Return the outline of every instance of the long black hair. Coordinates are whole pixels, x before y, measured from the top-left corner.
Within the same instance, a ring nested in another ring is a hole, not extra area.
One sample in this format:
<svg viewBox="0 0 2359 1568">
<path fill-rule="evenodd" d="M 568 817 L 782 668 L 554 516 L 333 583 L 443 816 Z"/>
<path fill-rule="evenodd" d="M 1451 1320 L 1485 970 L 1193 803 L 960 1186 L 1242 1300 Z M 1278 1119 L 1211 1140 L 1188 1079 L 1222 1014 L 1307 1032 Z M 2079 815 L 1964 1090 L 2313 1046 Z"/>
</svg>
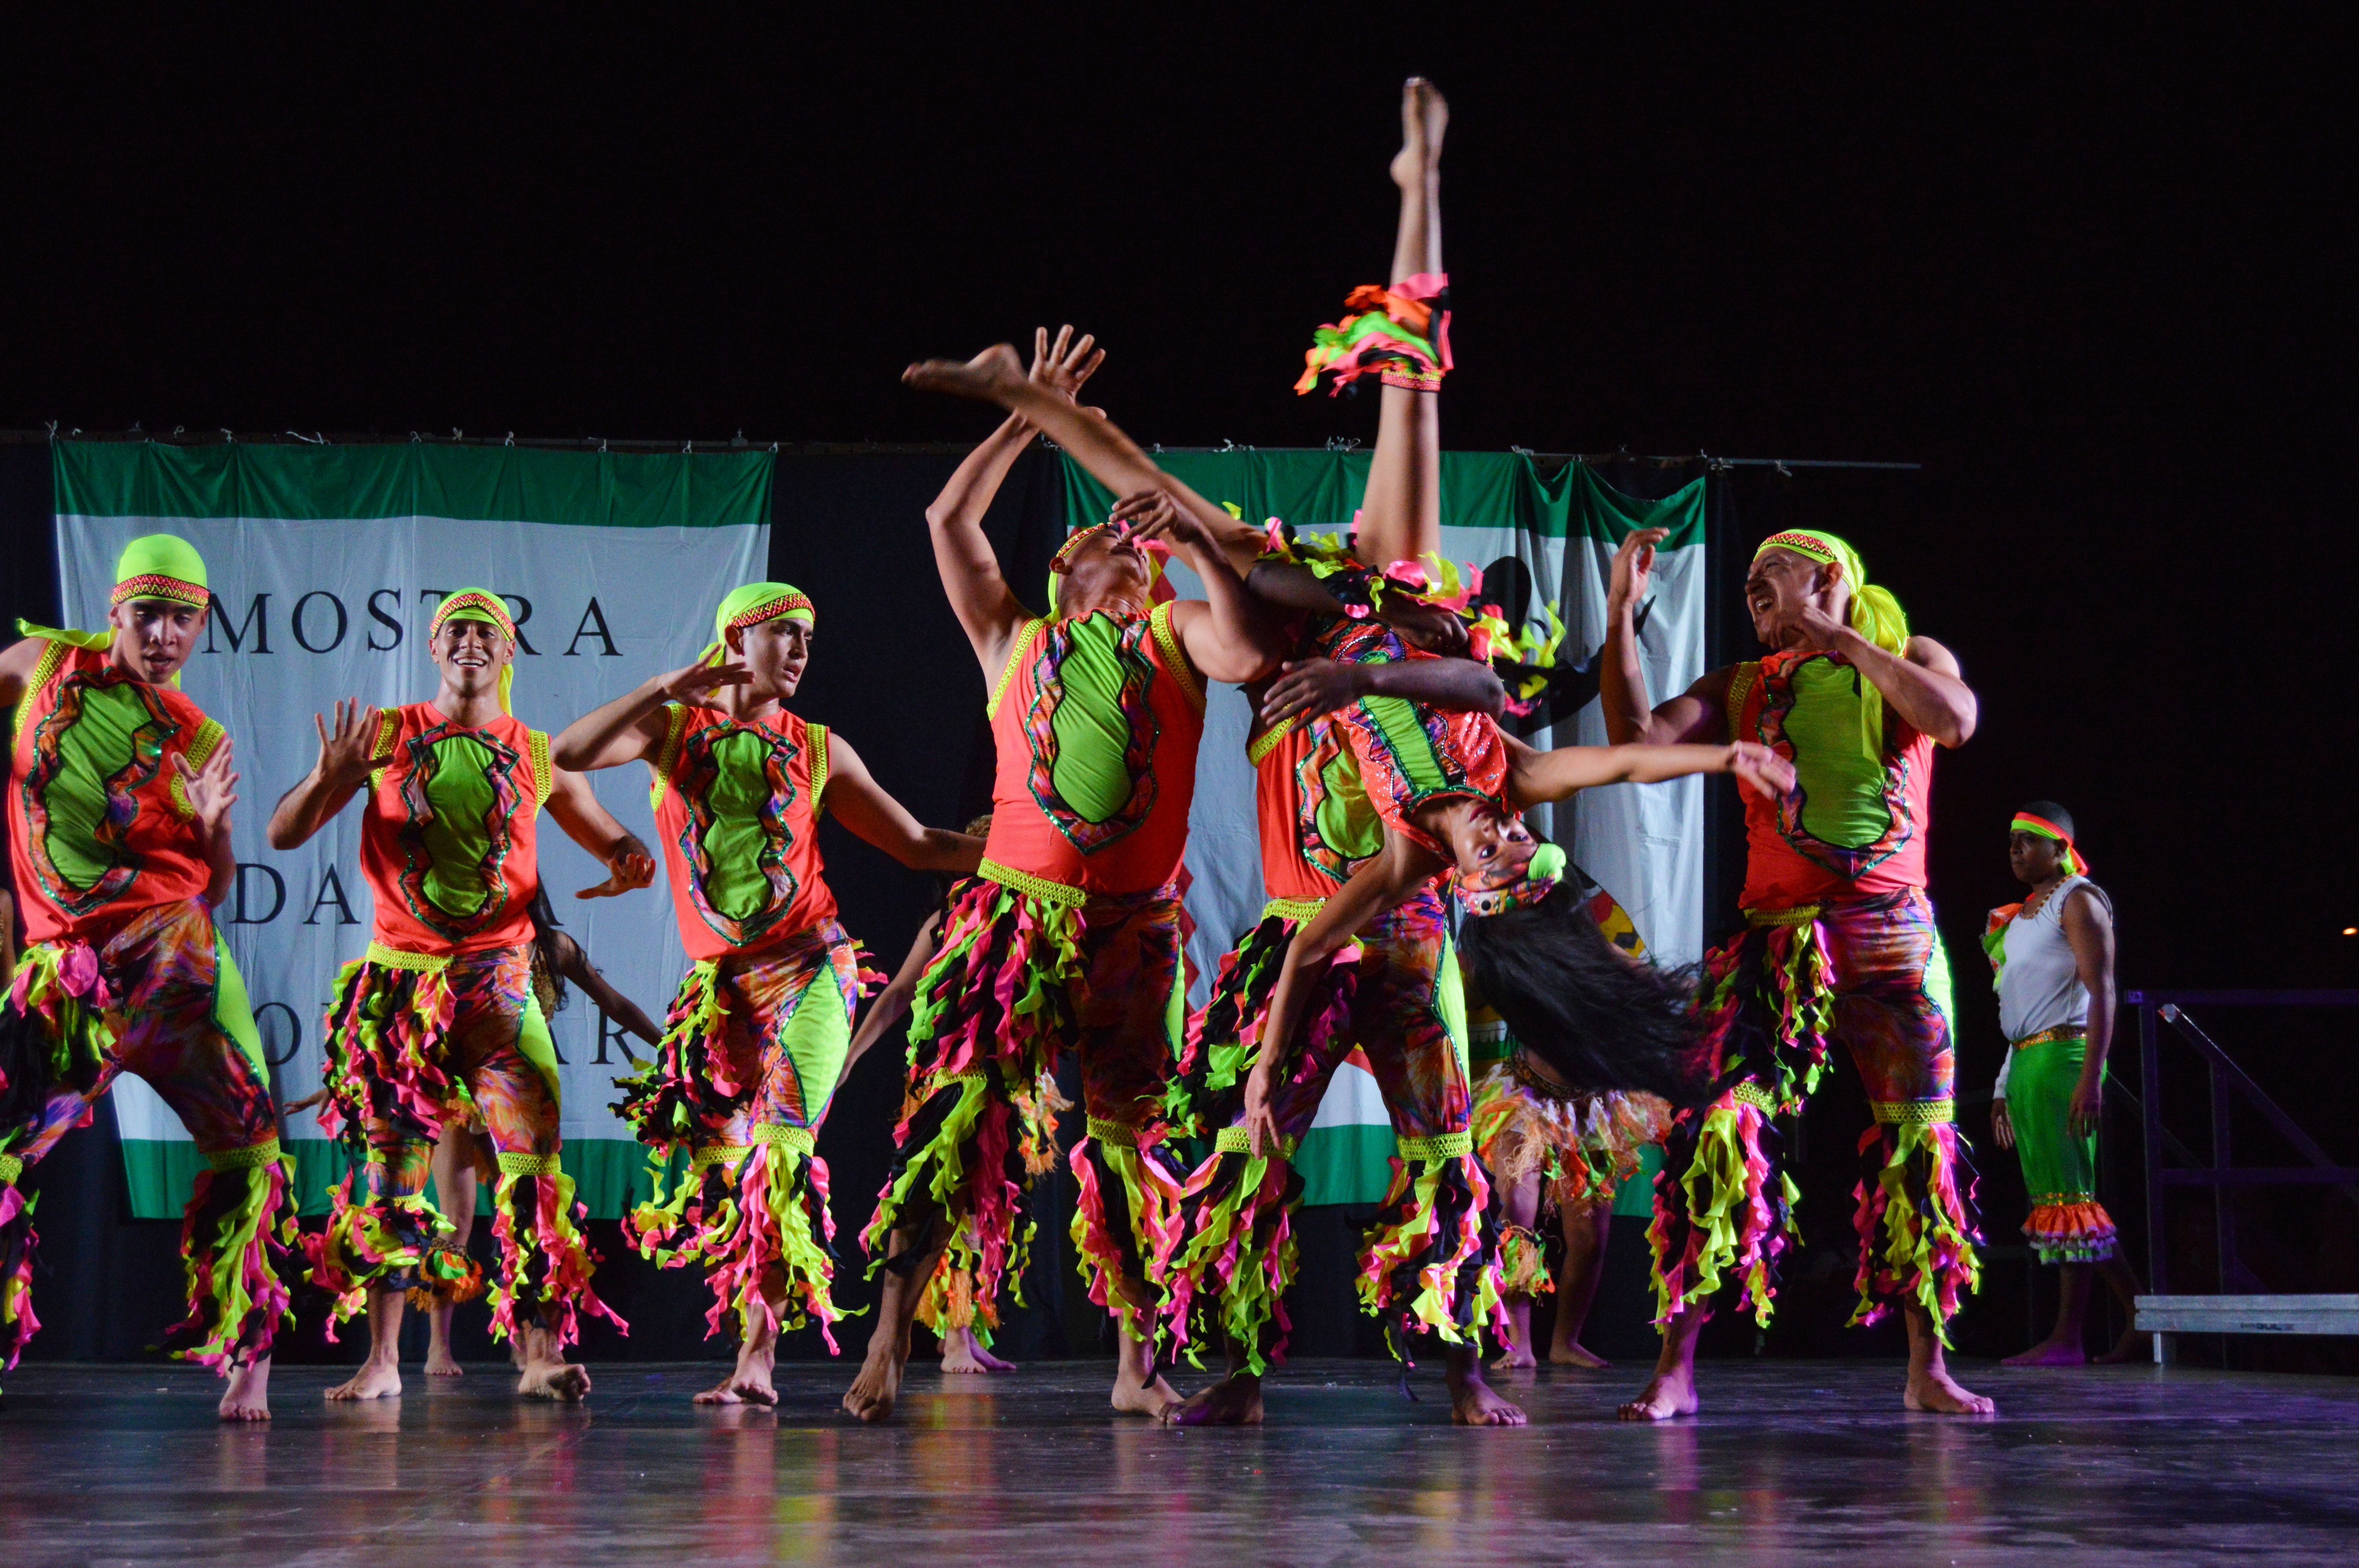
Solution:
<svg viewBox="0 0 2359 1568">
<path fill-rule="evenodd" d="M 1695 980 L 1692 970 L 1667 970 L 1620 954 L 1599 930 L 1575 878 L 1569 876 L 1538 903 L 1491 916 L 1462 915 L 1459 944 L 1471 979 L 1521 1045 L 1533 1052 L 1570 1086 L 1582 1090 L 1644 1090 L 1682 1107 L 1701 1102 L 1709 1089 L 1710 1065 L 1693 1006 Z"/>
</svg>

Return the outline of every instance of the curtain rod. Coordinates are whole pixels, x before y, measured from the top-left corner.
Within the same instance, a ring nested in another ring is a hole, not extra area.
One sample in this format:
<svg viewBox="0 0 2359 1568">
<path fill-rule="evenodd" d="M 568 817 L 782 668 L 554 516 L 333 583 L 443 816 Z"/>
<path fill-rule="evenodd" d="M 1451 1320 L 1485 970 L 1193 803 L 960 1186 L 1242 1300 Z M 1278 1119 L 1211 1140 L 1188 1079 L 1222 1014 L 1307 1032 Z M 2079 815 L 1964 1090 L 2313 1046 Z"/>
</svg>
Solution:
<svg viewBox="0 0 2359 1568">
<path fill-rule="evenodd" d="M 0 445 L 48 444 L 60 438 L 102 442 L 147 442 L 185 447 L 222 445 L 424 445 L 643 452 L 766 450 L 783 455 L 962 455 L 972 449 L 972 442 L 908 442 L 750 441 L 740 433 L 734 438 L 706 441 L 635 438 L 469 437 L 455 429 L 449 437 L 421 432 L 325 435 L 319 432 L 235 433 L 225 429 L 192 433 L 180 427 L 168 433 L 142 430 L 94 432 L 52 427 L 41 430 L 0 429 Z M 1706 453 L 1640 456 L 1626 452 L 1546 452 L 1514 445 L 1508 450 L 1546 463 L 1631 461 L 1667 468 L 1698 463 L 1712 470 L 1751 466 L 1783 471 L 1798 469 L 1921 471 L 1921 463 L 1906 461 L 1723 457 Z M 1268 448 L 1224 442 L 1217 446 L 1150 445 L 1150 453 L 1205 453 L 1321 450 L 1317 448 Z M 1323 450 L 1349 453 L 1362 446 L 1355 438 L 1332 438 Z"/>
</svg>

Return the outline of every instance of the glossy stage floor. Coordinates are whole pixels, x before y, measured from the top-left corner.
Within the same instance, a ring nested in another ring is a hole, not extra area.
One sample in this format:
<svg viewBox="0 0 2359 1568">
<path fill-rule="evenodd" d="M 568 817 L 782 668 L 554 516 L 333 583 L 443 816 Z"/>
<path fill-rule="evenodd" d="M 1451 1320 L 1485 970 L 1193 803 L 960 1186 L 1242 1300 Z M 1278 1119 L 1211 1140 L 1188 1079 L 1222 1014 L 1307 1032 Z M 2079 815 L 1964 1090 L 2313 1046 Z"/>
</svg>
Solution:
<svg viewBox="0 0 2359 1568">
<path fill-rule="evenodd" d="M 1898 1367 L 1871 1362 L 1709 1362 L 1704 1415 L 1653 1428 L 1614 1422 L 1612 1401 L 1636 1385 L 1632 1374 L 1543 1371 L 1503 1378 L 1534 1419 L 1523 1431 L 1452 1430 L 1437 1371 L 1420 1369 L 1408 1403 L 1381 1362 L 1296 1364 L 1273 1380 L 1264 1429 L 1181 1432 L 1112 1415 L 1103 1400 L 1111 1363 L 1052 1362 L 992 1379 L 916 1372 L 896 1424 L 861 1430 L 833 1411 L 850 1368 L 806 1363 L 783 1368 L 777 1411 L 706 1411 L 687 1401 L 718 1367 L 608 1365 L 584 1407 L 519 1406 L 490 1365 L 454 1384 L 410 1374 L 403 1400 L 327 1407 L 331 1368 L 287 1368 L 274 1380 L 275 1422 L 242 1430 L 215 1422 L 213 1380 L 179 1368 L 26 1366 L 9 1380 L 0 1422 L 0 1559 L 11 1568 L 111 1563 L 437 1564 L 437 1568 L 767 1562 L 1049 1564 L 1617 1563 L 2014 1563 L 2079 1549 L 2114 1562 L 2353 1562 L 2359 1547 L 2359 1384 L 2348 1379 L 2139 1368 L 2059 1373 L 1963 1366 L 1968 1384 L 1998 1399 L 1996 1419 L 1958 1422 L 1900 1412 Z"/>
</svg>

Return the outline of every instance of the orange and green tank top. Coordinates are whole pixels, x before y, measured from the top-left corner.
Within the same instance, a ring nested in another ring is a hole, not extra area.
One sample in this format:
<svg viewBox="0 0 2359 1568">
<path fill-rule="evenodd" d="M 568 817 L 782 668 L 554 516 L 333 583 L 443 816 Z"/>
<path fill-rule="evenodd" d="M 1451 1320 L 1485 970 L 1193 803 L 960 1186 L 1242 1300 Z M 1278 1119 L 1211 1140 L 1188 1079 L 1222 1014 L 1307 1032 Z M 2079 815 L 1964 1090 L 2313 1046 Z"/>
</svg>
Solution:
<svg viewBox="0 0 2359 1568">
<path fill-rule="evenodd" d="M 1726 701 L 1731 738 L 1759 741 L 1789 761 L 1797 770 L 1797 789 L 1785 800 L 1773 800 L 1741 784 L 1749 849 L 1742 907 L 1769 910 L 1797 907 L 1830 898 L 1870 896 L 1927 885 L 1926 849 L 1933 742 L 1885 705 L 1886 730 L 1881 762 L 1870 757 L 1862 742 L 1862 674 L 1838 653 L 1794 649 L 1734 666 Z"/>
<path fill-rule="evenodd" d="M 1514 814 L 1505 792 L 1511 760 L 1498 726 L 1486 713 L 1441 711 L 1396 697 L 1367 697 L 1339 713 L 1362 766 L 1368 796 L 1384 822 L 1413 841 L 1447 859 L 1451 849 L 1415 823 L 1416 812 L 1433 802 L 1466 797 L 1486 801 L 1504 813 Z M 1435 656 L 1409 648 L 1408 658 Z"/>
<path fill-rule="evenodd" d="M 363 820 L 360 864 L 374 902 L 374 941 L 397 951 L 450 957 L 521 946 L 534 937 L 529 907 L 538 888 L 536 828 L 538 813 L 553 790 L 548 736 L 505 714 L 473 729 L 456 723 L 428 702 L 386 710 L 382 715 Z"/>
<path fill-rule="evenodd" d="M 1329 897 L 1383 847 L 1384 823 L 1371 800 L 1349 733 L 1336 713 L 1284 721 L 1252 737 L 1246 752 L 1256 770 L 1256 809 L 1266 894 L 1270 899 L 1309 903 Z M 1385 663 L 1404 656 L 1400 643 L 1381 624 L 1325 616 L 1297 631 L 1293 657 Z"/>
<path fill-rule="evenodd" d="M 836 916 L 838 907 L 825 879 L 816 830 L 828 773 L 828 730 L 781 709 L 749 721 L 716 708 L 674 704 L 667 706 L 667 732 L 654 765 L 650 801 L 663 852 L 681 941 L 692 961 L 766 948 Z"/>
<path fill-rule="evenodd" d="M 99 941 L 141 910 L 203 896 L 211 875 L 193 825 L 196 817 L 173 759 L 185 756 L 191 769 L 200 768 L 223 740 L 223 730 L 178 689 L 152 685 L 109 667 L 109 651 L 48 641 L 13 719 L 13 767 L 5 794 L 15 891 L 29 941 Z"/>
<path fill-rule="evenodd" d="M 993 823 L 984 850 L 984 873 L 1011 886 L 1044 884 L 1083 893 L 1131 894 L 1160 888 L 1176 875 L 1185 846 L 1203 716 L 1204 687 L 1180 647 L 1169 603 L 1146 613 L 1106 614 L 1028 622 L 1020 632 L 988 705 L 996 753 Z"/>
</svg>

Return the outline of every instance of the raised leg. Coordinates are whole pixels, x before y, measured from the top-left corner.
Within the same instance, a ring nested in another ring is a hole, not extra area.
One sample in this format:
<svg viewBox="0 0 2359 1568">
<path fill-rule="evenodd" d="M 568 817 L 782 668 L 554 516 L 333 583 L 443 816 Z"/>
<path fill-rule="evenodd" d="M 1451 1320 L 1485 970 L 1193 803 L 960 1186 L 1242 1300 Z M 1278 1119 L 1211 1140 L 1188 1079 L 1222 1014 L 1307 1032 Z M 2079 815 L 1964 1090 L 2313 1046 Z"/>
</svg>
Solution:
<svg viewBox="0 0 2359 1568">
<path fill-rule="evenodd" d="M 1604 1250 L 1612 1228 L 1612 1202 L 1607 1196 L 1584 1204 L 1560 1204 L 1560 1222 L 1566 1247 L 1565 1259 L 1557 1280 L 1555 1320 L 1549 1357 L 1551 1363 L 1602 1370 L 1610 1364 L 1581 1345 L 1578 1340 L 1598 1290 Z"/>
<path fill-rule="evenodd" d="M 1382 388 L 1379 424 L 1359 526 L 1358 553 L 1364 561 L 1378 567 L 1440 549 L 1439 400 L 1433 393 L 1386 384 Z M 1396 246 L 1386 282 L 1397 285 L 1419 274 L 1440 275 L 1443 270 L 1438 170 L 1448 118 L 1448 104 L 1430 81 L 1415 77 L 1405 82 L 1402 94 L 1403 146 L 1391 164 L 1392 177 L 1400 192 Z"/>
</svg>

